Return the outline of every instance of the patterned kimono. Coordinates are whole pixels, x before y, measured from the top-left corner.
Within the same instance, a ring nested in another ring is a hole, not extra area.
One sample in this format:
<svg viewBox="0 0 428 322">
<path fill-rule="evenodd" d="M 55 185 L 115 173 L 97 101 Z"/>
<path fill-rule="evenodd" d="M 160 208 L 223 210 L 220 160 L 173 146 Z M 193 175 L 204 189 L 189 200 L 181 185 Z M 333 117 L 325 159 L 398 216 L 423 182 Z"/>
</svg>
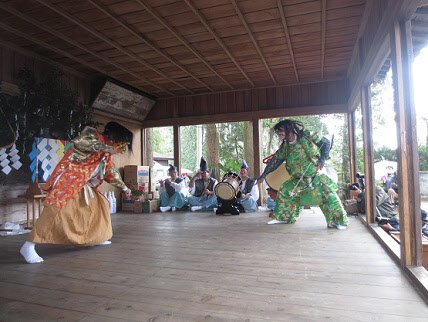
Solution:
<svg viewBox="0 0 428 322">
<path fill-rule="evenodd" d="M 312 135 L 305 131 L 303 137 L 300 138 L 296 136 L 296 141 L 293 143 L 284 142 L 275 154 L 279 164 L 286 160 L 286 168 L 291 177 L 288 181 L 284 182 L 278 192 L 273 217 L 278 220 L 292 223 L 296 221 L 299 215 L 302 206 L 313 205 L 319 205 L 325 217 L 328 227 L 332 227 L 334 223 L 344 226 L 350 225 L 346 213 L 336 192 L 337 186 L 326 174 L 317 174 L 317 167 L 318 157 L 320 153 L 319 148 L 316 144 L 321 142 L 316 134 Z M 264 173 L 264 178 L 268 173 Z"/>
<path fill-rule="evenodd" d="M 86 245 L 93 245 L 109 240 L 112 236 L 112 230 L 108 200 L 96 188 L 105 180 L 114 186 L 123 190 L 127 189 L 114 165 L 110 154 L 105 152 L 113 147 L 105 144 L 103 136 L 96 129 L 88 128 L 81 135 L 72 141 L 72 145 L 58 164 L 43 189 L 49 191 L 45 200 L 43 212 L 33 228 L 28 241 L 36 243 Z"/>
</svg>

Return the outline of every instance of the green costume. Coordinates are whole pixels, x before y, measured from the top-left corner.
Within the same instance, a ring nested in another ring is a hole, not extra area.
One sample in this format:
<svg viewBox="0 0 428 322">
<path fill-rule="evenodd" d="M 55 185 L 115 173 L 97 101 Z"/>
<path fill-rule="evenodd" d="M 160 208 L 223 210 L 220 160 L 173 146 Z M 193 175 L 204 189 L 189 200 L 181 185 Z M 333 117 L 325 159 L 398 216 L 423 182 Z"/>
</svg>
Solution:
<svg viewBox="0 0 428 322">
<path fill-rule="evenodd" d="M 319 139 L 317 135 L 312 135 L 306 131 L 302 131 L 303 137 L 296 136 L 295 142 L 291 143 L 284 141 L 278 150 L 275 155 L 277 161 L 286 161 L 286 168 L 291 177 L 288 181 L 284 182 L 277 194 L 276 204 L 273 215 L 277 220 L 292 223 L 296 221 L 299 215 L 302 206 L 313 205 L 319 205 L 326 219 L 328 227 L 332 228 L 336 224 L 343 226 L 348 226 L 349 222 L 346 213 L 336 192 L 337 186 L 326 174 L 317 174 L 317 165 L 320 152 L 319 147 L 323 141 Z M 268 172 L 263 174 L 263 176 L 272 171 L 272 167 L 269 171 L 267 166 Z"/>
</svg>

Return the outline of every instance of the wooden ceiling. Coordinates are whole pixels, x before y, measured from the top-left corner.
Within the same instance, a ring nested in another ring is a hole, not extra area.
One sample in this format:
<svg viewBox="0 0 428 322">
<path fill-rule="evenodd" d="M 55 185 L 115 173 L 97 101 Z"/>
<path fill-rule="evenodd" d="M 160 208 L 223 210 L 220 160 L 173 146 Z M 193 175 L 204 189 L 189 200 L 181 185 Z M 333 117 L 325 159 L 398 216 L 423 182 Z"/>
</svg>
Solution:
<svg viewBox="0 0 428 322">
<path fill-rule="evenodd" d="M 416 11 L 412 17 L 411 22 L 411 28 L 413 51 L 413 56 L 417 57 L 422 49 L 428 46 L 428 6 L 420 6 Z M 384 64 L 381 69 L 380 69 L 376 78 L 378 82 L 382 81 L 392 66 L 391 58 L 389 55 Z"/>
<path fill-rule="evenodd" d="M 1 0 L 0 5 L 0 39 L 30 50 L 90 76 L 105 74 L 145 91 L 157 97 L 178 96 L 229 90 L 313 82 L 336 79 L 345 79 L 358 33 L 365 5 L 364 0 L 129 0 Z"/>
</svg>

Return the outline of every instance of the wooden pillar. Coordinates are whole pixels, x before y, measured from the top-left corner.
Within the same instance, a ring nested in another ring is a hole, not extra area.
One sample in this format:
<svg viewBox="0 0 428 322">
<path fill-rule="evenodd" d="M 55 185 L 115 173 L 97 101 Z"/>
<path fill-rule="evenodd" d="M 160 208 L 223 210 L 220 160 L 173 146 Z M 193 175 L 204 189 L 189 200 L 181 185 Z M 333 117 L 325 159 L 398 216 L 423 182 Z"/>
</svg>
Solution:
<svg viewBox="0 0 428 322">
<path fill-rule="evenodd" d="M 181 153 L 180 134 L 180 126 L 176 125 L 173 126 L 174 146 L 174 164 L 177 168 L 178 169 L 178 173 L 181 177 Z"/>
<path fill-rule="evenodd" d="M 260 120 L 258 119 L 253 119 L 252 122 L 253 142 L 254 150 L 253 148 L 254 158 L 254 178 L 258 178 L 261 174 L 261 158 L 262 152 L 261 145 L 261 141 L 260 136 L 261 138 L 260 124 Z M 260 192 L 260 196 L 262 196 L 263 195 L 261 190 L 262 188 L 262 184 L 259 184 L 258 187 Z M 262 198 L 259 198 L 258 203 L 260 206 L 261 204 Z"/>
<path fill-rule="evenodd" d="M 349 151 L 350 169 L 350 173 L 351 183 L 355 182 L 356 178 L 357 168 L 357 160 L 356 147 L 355 126 L 355 111 L 351 112 L 348 112 L 348 133 Z"/>
<path fill-rule="evenodd" d="M 375 189 L 373 148 L 372 124 L 371 95 L 370 86 L 363 86 L 361 89 L 361 99 L 363 131 L 364 160 L 365 174 L 365 186 L 366 210 L 367 224 L 375 222 L 376 209 L 375 198 Z"/>
<path fill-rule="evenodd" d="M 397 121 L 398 161 L 398 168 L 397 175 L 399 182 L 399 198 L 400 232 L 401 262 L 403 266 L 422 266 L 421 220 L 418 153 L 416 127 L 416 115 L 414 106 L 412 65 L 413 55 L 411 28 L 410 21 L 395 22 L 391 35 L 391 48 L 393 72 L 394 100 Z"/>
<path fill-rule="evenodd" d="M 153 140 L 152 132 L 153 134 L 153 128 L 146 128 L 145 131 L 145 165 L 149 166 L 153 166 L 153 143 L 152 138 Z"/>
<path fill-rule="evenodd" d="M 146 128 L 141 128 L 141 165 L 145 166 L 147 165 L 146 154 Z"/>
</svg>

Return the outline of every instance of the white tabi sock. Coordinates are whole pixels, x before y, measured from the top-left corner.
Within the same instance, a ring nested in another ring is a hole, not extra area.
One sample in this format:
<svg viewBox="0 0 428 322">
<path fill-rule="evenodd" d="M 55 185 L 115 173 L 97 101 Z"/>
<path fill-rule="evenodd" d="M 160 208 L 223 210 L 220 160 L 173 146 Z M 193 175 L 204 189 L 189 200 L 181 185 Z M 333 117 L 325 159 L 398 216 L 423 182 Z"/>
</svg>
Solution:
<svg viewBox="0 0 428 322">
<path fill-rule="evenodd" d="M 28 242 L 23 243 L 25 244 L 21 247 L 20 252 L 22 256 L 23 256 L 27 263 L 31 264 L 36 263 L 40 263 L 44 261 L 43 258 L 40 257 L 35 250 L 35 243 L 26 241 Z"/>
<path fill-rule="evenodd" d="M 94 245 L 97 246 L 109 245 L 113 242 L 109 241 L 104 241 L 104 242 Z"/>
<path fill-rule="evenodd" d="M 203 209 L 203 207 L 201 206 L 192 206 L 191 209 L 191 211 L 197 211 Z"/>
<path fill-rule="evenodd" d="M 160 207 L 161 212 L 166 212 L 172 209 L 171 208 L 170 206 L 165 206 L 167 207 Z"/>
<path fill-rule="evenodd" d="M 266 224 L 270 225 L 275 224 L 286 224 L 288 223 L 284 221 L 280 221 L 278 220 L 274 219 L 272 220 L 267 222 Z"/>
</svg>

